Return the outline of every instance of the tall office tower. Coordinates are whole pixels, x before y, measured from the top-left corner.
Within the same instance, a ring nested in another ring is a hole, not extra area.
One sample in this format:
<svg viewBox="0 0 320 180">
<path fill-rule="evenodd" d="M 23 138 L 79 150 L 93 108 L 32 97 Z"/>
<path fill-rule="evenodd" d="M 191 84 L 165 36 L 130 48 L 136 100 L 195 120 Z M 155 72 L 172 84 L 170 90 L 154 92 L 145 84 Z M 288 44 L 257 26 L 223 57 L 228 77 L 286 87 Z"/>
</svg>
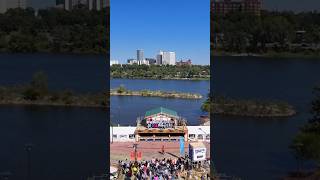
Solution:
<svg viewBox="0 0 320 180">
<path fill-rule="evenodd" d="M 7 6 L 6 1 L 8 0 L 0 0 L 0 13 L 5 13 L 7 9 Z"/>
<path fill-rule="evenodd" d="M 144 57 L 144 51 L 142 50 L 137 50 L 137 60 L 140 61 L 144 61 L 145 60 Z"/>
<path fill-rule="evenodd" d="M 176 63 L 176 56 L 175 52 L 163 52 L 162 60 L 162 64 L 167 65 L 175 65 Z"/>
<path fill-rule="evenodd" d="M 101 0 L 96 0 L 96 9 L 97 11 L 101 10 L 102 6 L 101 7 L 101 2 L 104 2 Z"/>
<path fill-rule="evenodd" d="M 65 0 L 65 5 L 64 6 L 65 10 L 71 10 L 73 6 L 72 0 Z"/>
<path fill-rule="evenodd" d="M 159 54 L 157 54 L 156 59 L 156 64 L 158 65 L 162 65 L 163 63 L 162 58 L 163 60 L 163 50 L 162 52 L 160 49 Z"/>
<path fill-rule="evenodd" d="M 19 8 L 26 9 L 27 5 L 27 0 L 0 0 L 0 13 L 4 13 L 9 9 L 14 8 L 12 9 L 16 8 Z"/>
<path fill-rule="evenodd" d="M 88 6 L 89 10 L 92 10 L 94 6 L 93 7 L 94 0 L 88 0 Z"/>
<path fill-rule="evenodd" d="M 12 8 L 20 8 L 25 9 L 27 6 L 27 0 L 14 0 L 16 1 L 11 1 L 14 3 Z"/>
<path fill-rule="evenodd" d="M 64 5 L 65 4 L 65 0 L 56 0 L 56 4 L 57 6 L 60 5 Z"/>
</svg>

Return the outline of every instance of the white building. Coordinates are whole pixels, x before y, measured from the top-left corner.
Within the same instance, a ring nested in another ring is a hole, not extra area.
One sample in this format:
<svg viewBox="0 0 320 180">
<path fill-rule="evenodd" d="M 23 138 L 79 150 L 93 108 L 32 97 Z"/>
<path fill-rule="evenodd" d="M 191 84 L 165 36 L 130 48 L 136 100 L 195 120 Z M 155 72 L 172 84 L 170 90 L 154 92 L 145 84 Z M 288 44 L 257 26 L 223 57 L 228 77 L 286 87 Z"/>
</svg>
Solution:
<svg viewBox="0 0 320 180">
<path fill-rule="evenodd" d="M 110 62 L 110 66 L 120 64 L 118 60 L 111 60 Z"/>
<path fill-rule="evenodd" d="M 136 127 L 132 127 L 128 126 L 130 127 L 110 127 L 110 142 L 135 142 L 135 133 Z"/>
<path fill-rule="evenodd" d="M 140 50 L 137 50 L 137 60 L 139 61 L 143 61 L 144 59 L 144 51 L 142 49 L 138 49 Z"/>
<path fill-rule="evenodd" d="M 0 13 L 5 13 L 7 9 L 6 0 L 0 0 Z"/>
<path fill-rule="evenodd" d="M 156 60 L 157 58 L 157 64 L 159 65 L 163 64 L 164 65 L 175 65 L 176 63 L 176 54 L 175 52 L 165 51 L 160 51 L 159 54 L 158 53 Z"/>
<path fill-rule="evenodd" d="M 105 4 L 107 4 L 103 2 L 106 0 L 88 0 L 88 4 L 89 10 L 95 10 L 99 11 L 100 10 L 104 7 L 105 7 Z"/>
<path fill-rule="evenodd" d="M 131 65 L 136 64 L 138 64 L 138 61 L 135 59 L 129 59 L 128 58 L 127 63 Z"/>
<path fill-rule="evenodd" d="M 149 65 L 149 61 L 145 60 L 141 60 L 137 62 L 139 63 L 137 64 L 142 65 Z"/>
<path fill-rule="evenodd" d="M 0 13 L 5 13 L 8 9 L 15 8 L 20 8 L 25 9 L 27 6 L 27 0 L 0 0 Z"/>
<path fill-rule="evenodd" d="M 187 126 L 188 130 L 188 141 L 205 141 L 210 142 L 210 126 Z"/>
<path fill-rule="evenodd" d="M 158 55 L 157 53 L 156 60 L 156 64 L 158 65 L 162 65 L 163 51 L 160 51 Z"/>
<path fill-rule="evenodd" d="M 73 6 L 73 4 L 72 0 L 65 0 L 65 5 L 64 6 L 65 10 L 71 10 Z"/>
<path fill-rule="evenodd" d="M 110 142 L 135 142 L 135 133 L 136 127 L 121 127 L 115 126 L 117 127 L 110 127 Z M 210 142 L 210 126 L 187 126 L 188 132 L 188 141 L 199 141 L 204 142 L 202 141 L 209 142 Z"/>
</svg>

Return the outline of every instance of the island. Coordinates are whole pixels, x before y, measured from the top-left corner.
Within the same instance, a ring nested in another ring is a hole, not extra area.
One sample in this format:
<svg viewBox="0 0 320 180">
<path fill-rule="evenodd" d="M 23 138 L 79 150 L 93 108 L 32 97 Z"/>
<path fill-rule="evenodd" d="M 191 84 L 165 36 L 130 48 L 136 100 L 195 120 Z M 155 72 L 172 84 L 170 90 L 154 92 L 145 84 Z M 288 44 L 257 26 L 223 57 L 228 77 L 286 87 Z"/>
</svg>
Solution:
<svg viewBox="0 0 320 180">
<path fill-rule="evenodd" d="M 260 118 L 267 117 L 289 117 L 295 115 L 296 113 L 295 109 L 292 106 L 285 102 L 279 101 L 256 100 L 250 99 L 240 99 L 230 98 L 223 96 L 218 96 L 209 98 L 203 103 L 202 108 L 203 111 L 210 112 L 221 115 L 230 116 L 237 116 L 256 117 Z"/>
<path fill-rule="evenodd" d="M 113 96 L 135 96 L 154 97 L 170 98 L 189 99 L 201 99 L 203 95 L 195 93 L 190 93 L 170 91 L 162 91 L 158 90 L 154 91 L 150 90 L 144 90 L 134 91 L 126 89 L 123 85 L 119 87 L 114 89 L 111 89 L 110 91 L 110 95 Z"/>
<path fill-rule="evenodd" d="M 53 91 L 48 89 L 48 85 L 46 75 L 42 72 L 35 73 L 31 82 L 23 85 L 5 86 L 0 87 L 0 105 L 30 105 L 53 106 L 78 107 L 90 107 L 107 108 L 109 104 L 108 94 L 104 92 L 98 93 L 74 93 L 73 91 L 65 89 L 66 90 L 57 90 Z"/>
</svg>

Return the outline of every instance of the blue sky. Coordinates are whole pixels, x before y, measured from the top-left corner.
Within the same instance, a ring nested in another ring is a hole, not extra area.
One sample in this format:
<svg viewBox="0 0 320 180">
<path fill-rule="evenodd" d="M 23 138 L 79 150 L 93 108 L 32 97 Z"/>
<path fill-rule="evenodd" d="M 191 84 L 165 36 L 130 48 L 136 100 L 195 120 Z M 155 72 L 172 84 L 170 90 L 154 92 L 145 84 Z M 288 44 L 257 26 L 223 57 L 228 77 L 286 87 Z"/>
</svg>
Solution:
<svg viewBox="0 0 320 180">
<path fill-rule="evenodd" d="M 123 63 L 129 58 L 136 58 L 136 49 L 143 49 L 146 57 L 150 57 L 154 58 L 157 52 L 161 50 L 176 51 L 177 60 L 184 58 L 191 58 L 194 64 L 210 64 L 210 25 L 209 0 L 111 0 L 110 6 L 111 10 L 110 16 L 110 37 L 111 59 L 116 59 Z"/>
</svg>

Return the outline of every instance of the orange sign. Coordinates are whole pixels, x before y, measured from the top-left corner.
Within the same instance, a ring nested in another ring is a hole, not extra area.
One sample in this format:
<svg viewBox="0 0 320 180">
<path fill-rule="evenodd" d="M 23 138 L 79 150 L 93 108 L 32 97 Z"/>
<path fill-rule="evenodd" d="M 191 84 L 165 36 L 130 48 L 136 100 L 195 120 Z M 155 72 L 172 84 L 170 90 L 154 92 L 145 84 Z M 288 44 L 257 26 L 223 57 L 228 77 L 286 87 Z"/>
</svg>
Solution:
<svg viewBox="0 0 320 180">
<path fill-rule="evenodd" d="M 135 160 L 135 152 L 134 151 L 130 153 L 130 160 L 133 161 Z"/>
<path fill-rule="evenodd" d="M 141 161 L 142 157 L 142 152 L 137 152 L 137 160 Z"/>
<path fill-rule="evenodd" d="M 130 160 L 133 161 L 135 160 L 135 152 L 133 151 L 131 152 L 130 153 Z M 137 152 L 137 159 L 138 161 L 142 160 L 142 152 Z"/>
</svg>

